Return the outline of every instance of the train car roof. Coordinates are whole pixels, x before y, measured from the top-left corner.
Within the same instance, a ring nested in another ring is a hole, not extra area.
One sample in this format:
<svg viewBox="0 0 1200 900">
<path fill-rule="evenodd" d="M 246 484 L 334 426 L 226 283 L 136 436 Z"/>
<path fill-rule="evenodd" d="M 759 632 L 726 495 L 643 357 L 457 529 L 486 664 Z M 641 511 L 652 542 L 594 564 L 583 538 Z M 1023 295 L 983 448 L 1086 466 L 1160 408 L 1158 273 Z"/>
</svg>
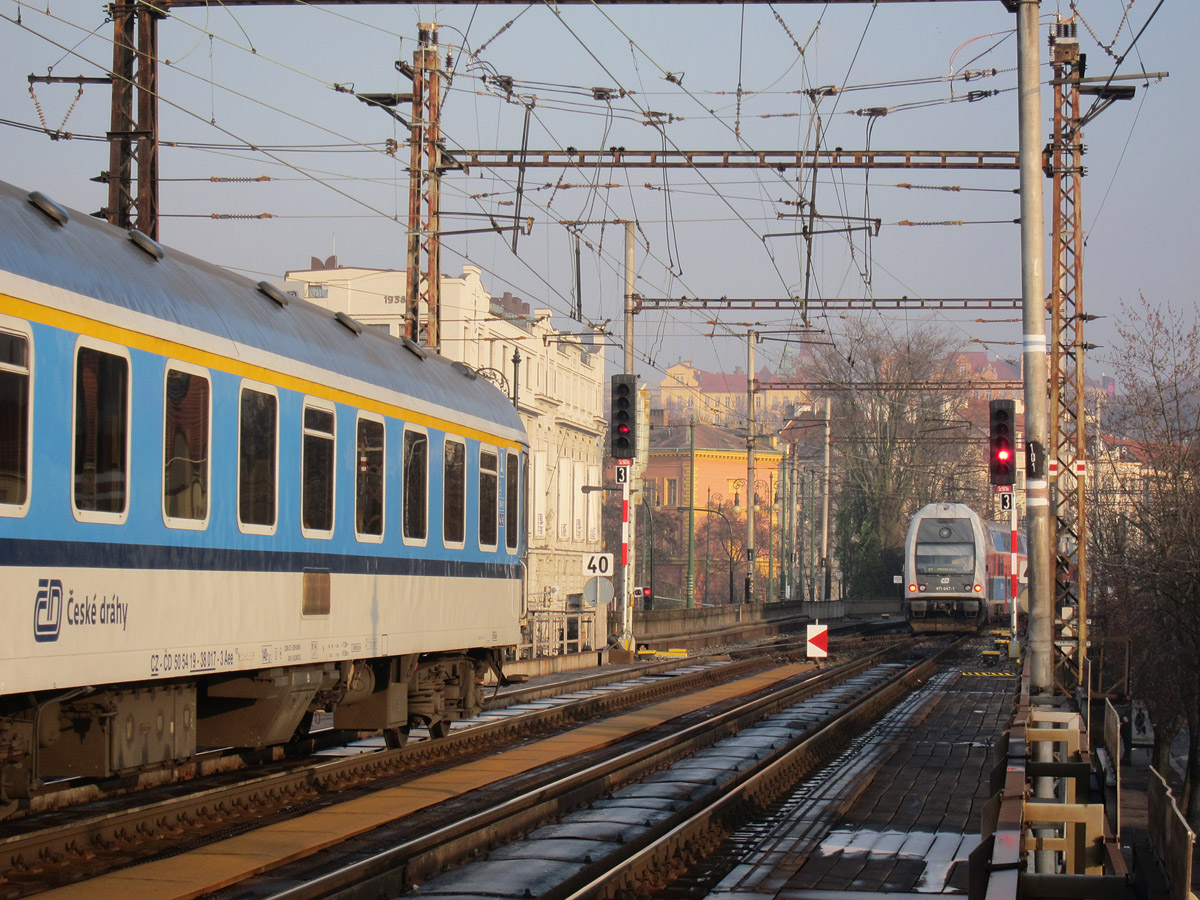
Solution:
<svg viewBox="0 0 1200 900">
<path fill-rule="evenodd" d="M 32 204 L 29 192 L 0 181 L 0 270 L 276 355 L 412 398 L 459 421 L 464 415 L 488 423 L 504 436 L 524 440 L 524 428 L 510 400 L 484 379 L 467 376 L 469 370 L 430 351 L 422 358 L 399 340 L 365 329 L 358 333 L 336 319 L 332 311 L 289 295 L 286 307 L 267 298 L 254 281 L 168 247 L 160 260 L 133 242 L 128 233 L 87 214 L 71 210 L 65 226 Z"/>
</svg>

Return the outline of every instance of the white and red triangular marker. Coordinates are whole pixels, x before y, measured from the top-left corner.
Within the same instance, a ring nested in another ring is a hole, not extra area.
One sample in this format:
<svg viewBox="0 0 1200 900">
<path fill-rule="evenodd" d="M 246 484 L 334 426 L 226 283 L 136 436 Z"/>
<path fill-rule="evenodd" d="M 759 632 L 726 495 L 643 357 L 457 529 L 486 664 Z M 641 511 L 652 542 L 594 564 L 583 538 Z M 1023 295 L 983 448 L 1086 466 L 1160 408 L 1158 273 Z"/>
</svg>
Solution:
<svg viewBox="0 0 1200 900">
<path fill-rule="evenodd" d="M 828 656 L 828 625 L 810 624 L 807 628 L 807 658 L 824 658 Z"/>
</svg>

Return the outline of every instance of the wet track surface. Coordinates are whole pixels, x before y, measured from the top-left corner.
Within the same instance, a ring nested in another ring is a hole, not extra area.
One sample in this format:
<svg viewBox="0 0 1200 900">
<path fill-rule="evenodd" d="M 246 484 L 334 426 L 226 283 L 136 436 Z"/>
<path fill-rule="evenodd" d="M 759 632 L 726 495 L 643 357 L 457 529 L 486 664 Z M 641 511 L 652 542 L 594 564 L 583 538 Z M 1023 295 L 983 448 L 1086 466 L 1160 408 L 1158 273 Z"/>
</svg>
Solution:
<svg viewBox="0 0 1200 900">
<path fill-rule="evenodd" d="M 585 864 L 597 861 L 631 843 L 681 809 L 732 781 L 764 754 L 797 739 L 874 686 L 882 683 L 901 666 L 878 666 L 739 733 L 619 791 L 532 833 L 525 841 L 492 851 L 489 859 L 465 866 L 425 883 L 408 896 L 480 898 L 540 896 L 577 874 Z"/>
<path fill-rule="evenodd" d="M 787 708 L 721 726 L 712 701 L 734 711 L 774 683 L 781 688 L 807 666 L 749 677 L 728 686 L 692 690 L 687 702 L 659 701 L 633 712 L 504 749 L 374 790 L 365 785 L 333 800 L 302 804 L 268 815 L 242 838 L 193 847 L 188 857 L 161 856 L 158 864 L 53 891 L 53 897 L 96 896 L 104 890 L 167 898 L 338 898 L 418 895 L 443 897 L 618 896 L 604 885 L 606 867 L 628 865 L 623 861 L 679 829 L 682 819 L 723 803 L 743 787 L 800 755 L 807 778 L 780 801 L 753 796 L 735 805 L 758 809 L 750 820 L 716 813 L 716 837 L 678 841 L 665 864 L 656 858 L 632 895 L 686 896 L 762 894 L 769 885 L 795 890 L 827 890 L 821 878 L 843 878 L 841 890 L 942 890 L 978 827 L 953 829 L 944 821 L 927 832 L 844 821 L 839 817 L 883 782 L 877 774 L 938 702 L 929 699 L 963 676 L 903 657 L 806 688 Z M 480 726 L 620 692 L 645 679 L 631 678 L 607 686 L 582 688 L 560 698 L 534 700 L 481 716 Z M 533 804 L 512 821 L 455 833 L 470 820 L 519 802 Z M 879 811 L 897 803 L 896 790 L 910 799 L 923 776 L 918 770 L 909 786 L 894 778 L 893 792 L 875 801 Z M 375 872 L 355 887 L 336 871 L 366 864 Z M 873 889 L 859 856 L 881 871 L 885 854 L 896 857 Z M 866 699 L 874 708 L 861 726 L 847 708 Z M 363 741 L 333 754 L 370 754 L 374 741 Z M 380 856 L 401 852 L 407 854 L 380 876 Z M 553 779 L 576 779 L 560 798 L 549 789 Z M 864 735 L 863 729 L 898 700 L 901 705 Z M 961 740 L 946 738 L 945 759 L 956 758 Z M 853 727 L 825 736 L 845 715 L 857 721 Z M 788 881 L 800 871 L 818 882 L 815 888 Z M 609 879 L 617 891 L 629 891 L 628 873 Z M 680 674 L 704 672 L 720 665 L 687 666 Z M 908 687 L 887 686 L 898 675 Z M 771 871 L 786 860 L 790 871 Z M 899 873 L 911 871 L 910 887 Z M 951 833 L 962 838 L 950 848 Z"/>
<path fill-rule="evenodd" d="M 761 900 L 765 897 L 852 899 L 856 894 L 966 893 L 968 854 L 978 845 L 984 805 L 988 800 L 993 744 L 1006 727 L 1012 714 L 1014 678 L 993 660 L 980 669 L 979 658 L 966 653 L 869 729 L 839 758 L 807 781 L 767 818 L 740 830 L 709 864 L 709 870 L 676 885 L 669 897 L 707 896 L 721 900 Z M 718 879 L 714 870 L 724 865 L 727 871 Z"/>
</svg>

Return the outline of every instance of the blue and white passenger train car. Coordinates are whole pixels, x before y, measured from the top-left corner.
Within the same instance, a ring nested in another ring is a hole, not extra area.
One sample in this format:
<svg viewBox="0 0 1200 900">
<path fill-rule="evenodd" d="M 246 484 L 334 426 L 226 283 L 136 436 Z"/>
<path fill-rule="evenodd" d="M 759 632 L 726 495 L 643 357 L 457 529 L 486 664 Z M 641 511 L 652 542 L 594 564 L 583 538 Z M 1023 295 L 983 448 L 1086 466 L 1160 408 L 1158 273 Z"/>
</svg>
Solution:
<svg viewBox="0 0 1200 900">
<path fill-rule="evenodd" d="M 315 710 L 332 710 L 337 728 L 381 730 L 397 743 L 414 723 L 438 733 L 482 707 L 482 679 L 519 640 L 527 438 L 512 403 L 469 369 L 288 295 L 0 183 L 0 802 L 23 797 L 45 776 L 124 773 L 193 755 L 198 746 L 264 747 L 302 734 Z"/>
</svg>

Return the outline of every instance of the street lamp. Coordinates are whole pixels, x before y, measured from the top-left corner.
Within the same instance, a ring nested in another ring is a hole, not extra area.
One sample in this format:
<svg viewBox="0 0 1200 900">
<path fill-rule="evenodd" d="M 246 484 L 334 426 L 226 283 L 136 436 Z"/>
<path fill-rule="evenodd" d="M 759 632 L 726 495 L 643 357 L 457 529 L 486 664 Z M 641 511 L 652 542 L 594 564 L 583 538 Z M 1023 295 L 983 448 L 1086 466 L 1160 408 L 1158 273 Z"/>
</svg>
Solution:
<svg viewBox="0 0 1200 900">
<path fill-rule="evenodd" d="M 735 556 L 732 534 L 732 526 L 727 516 L 718 508 L 677 506 L 672 508 L 678 511 L 686 511 L 691 509 L 697 512 L 704 512 L 719 516 L 727 525 L 729 540 L 729 584 L 728 603 L 732 606 L 734 595 L 734 572 Z M 705 587 L 707 599 L 708 578 L 707 574 L 708 570 L 707 553 L 707 530 L 706 533 L 706 542 Z"/>
<path fill-rule="evenodd" d="M 652 597 L 658 597 L 655 588 L 654 538 L 655 534 L 652 510 L 650 505 L 648 492 L 643 492 L 641 501 L 648 519 L 649 528 L 648 581 Z M 653 486 L 654 482 L 650 481 L 648 485 Z"/>
<path fill-rule="evenodd" d="M 757 511 L 759 507 L 758 498 L 758 489 L 762 489 L 767 501 L 767 528 L 768 532 L 766 553 L 768 561 L 768 568 L 766 588 L 762 593 L 765 602 L 769 602 L 772 596 L 774 551 L 773 534 L 774 488 L 774 473 L 769 471 L 767 481 L 756 479 L 754 491 L 751 498 Z M 757 559 L 754 563 L 757 576 Z"/>
</svg>

